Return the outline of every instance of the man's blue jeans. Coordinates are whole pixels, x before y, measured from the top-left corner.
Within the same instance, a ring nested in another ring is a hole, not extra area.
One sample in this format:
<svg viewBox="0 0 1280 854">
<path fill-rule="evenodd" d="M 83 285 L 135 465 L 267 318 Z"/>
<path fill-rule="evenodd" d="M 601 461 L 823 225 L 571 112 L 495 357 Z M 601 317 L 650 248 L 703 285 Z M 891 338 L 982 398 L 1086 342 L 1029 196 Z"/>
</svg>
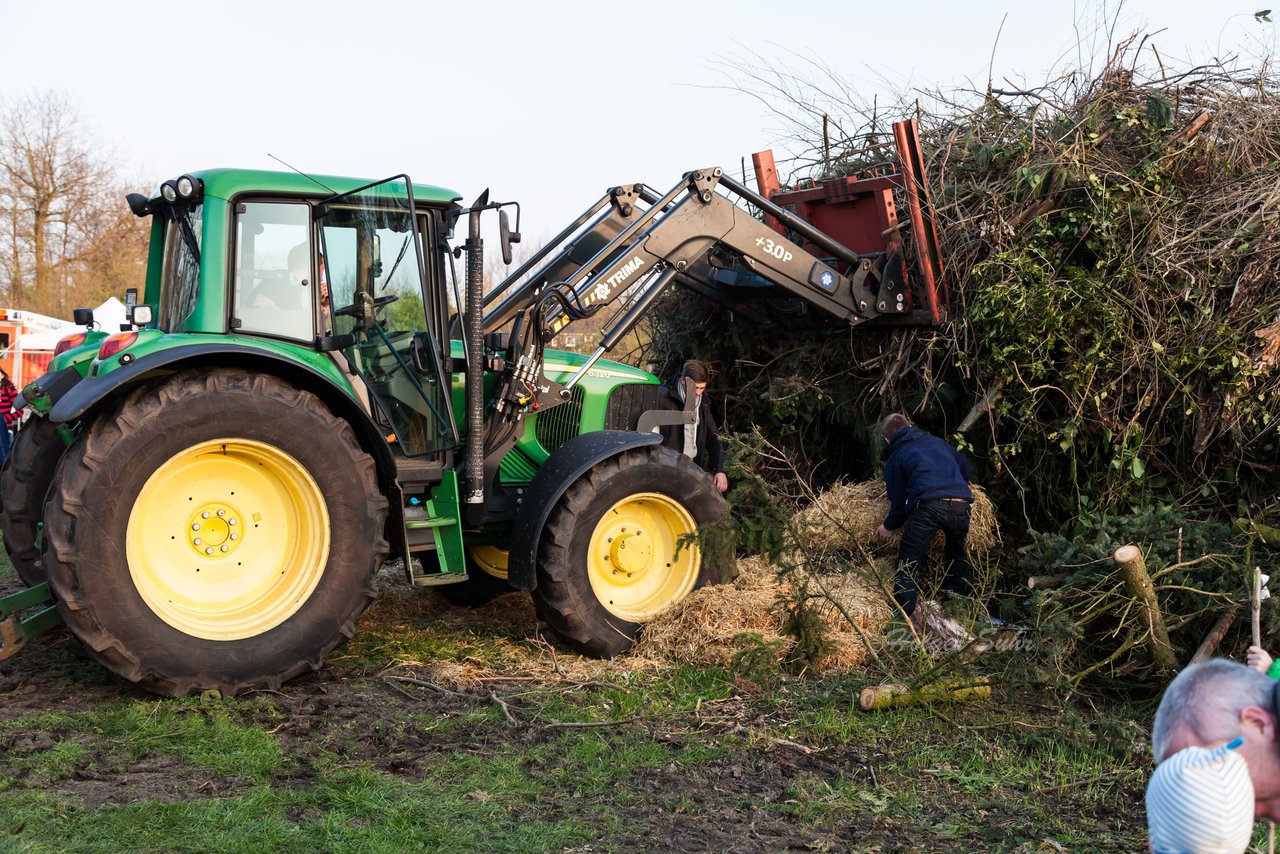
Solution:
<svg viewBox="0 0 1280 854">
<path fill-rule="evenodd" d="M 947 571 L 942 586 L 944 590 L 964 595 L 970 592 L 970 567 L 964 547 L 970 523 L 970 503 L 963 500 L 936 499 L 922 502 L 910 513 L 902 529 L 894 594 L 897 602 L 909 617 L 916 607 L 918 595 L 916 572 L 925 562 L 936 531 L 943 530 L 945 537 L 944 561 Z"/>
</svg>

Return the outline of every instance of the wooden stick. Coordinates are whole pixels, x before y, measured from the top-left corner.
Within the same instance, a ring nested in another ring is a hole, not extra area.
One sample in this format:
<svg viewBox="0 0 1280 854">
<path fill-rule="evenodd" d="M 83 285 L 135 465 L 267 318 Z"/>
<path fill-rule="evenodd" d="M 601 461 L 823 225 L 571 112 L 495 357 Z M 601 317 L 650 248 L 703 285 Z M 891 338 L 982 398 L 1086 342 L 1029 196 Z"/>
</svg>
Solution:
<svg viewBox="0 0 1280 854">
<path fill-rule="evenodd" d="M 1255 566 L 1253 581 L 1253 593 L 1251 601 L 1251 608 L 1252 638 L 1254 646 L 1261 648 L 1261 635 L 1260 618 L 1261 594 L 1262 588 L 1260 567 Z M 1268 821 L 1268 854 L 1275 854 L 1275 821 Z"/>
<path fill-rule="evenodd" d="M 891 683 L 864 688 L 859 696 L 859 707 L 864 711 L 879 710 L 910 705 L 918 703 L 951 702 L 979 699 L 989 699 L 992 689 L 983 679 L 973 683 L 958 685 L 954 683 L 929 685 L 914 690 L 904 685 Z"/>
<path fill-rule="evenodd" d="M 1253 591 L 1251 605 L 1252 639 L 1254 646 L 1261 647 L 1260 613 L 1261 595 L 1261 578 L 1260 567 L 1255 566 L 1253 581 Z"/>
<path fill-rule="evenodd" d="M 1004 385 L 1004 381 L 1000 380 L 992 387 L 976 402 L 957 428 L 957 432 L 964 433 L 973 427 L 985 413 L 991 409 L 1002 397 Z"/>
<path fill-rule="evenodd" d="M 1159 670 L 1170 671 L 1176 669 L 1177 662 L 1159 606 L 1154 587 L 1147 571 L 1141 550 L 1135 544 L 1118 547 L 1113 555 L 1113 559 L 1122 572 L 1129 592 L 1143 612 L 1150 631 L 1152 659 Z"/>
<path fill-rule="evenodd" d="M 1171 136 L 1166 143 L 1166 148 L 1171 149 L 1180 143 L 1188 142 L 1195 138 L 1212 120 L 1213 116 L 1208 110 L 1201 110 L 1186 127 Z"/>
<path fill-rule="evenodd" d="M 1233 607 L 1222 613 L 1192 657 L 1189 664 L 1195 664 L 1209 659 L 1213 654 L 1238 614 L 1238 607 Z"/>
<path fill-rule="evenodd" d="M 1030 576 L 1027 581 L 1028 588 L 1032 590 L 1041 589 L 1050 589 L 1059 586 L 1066 577 L 1065 575 L 1046 575 L 1042 576 Z"/>
</svg>

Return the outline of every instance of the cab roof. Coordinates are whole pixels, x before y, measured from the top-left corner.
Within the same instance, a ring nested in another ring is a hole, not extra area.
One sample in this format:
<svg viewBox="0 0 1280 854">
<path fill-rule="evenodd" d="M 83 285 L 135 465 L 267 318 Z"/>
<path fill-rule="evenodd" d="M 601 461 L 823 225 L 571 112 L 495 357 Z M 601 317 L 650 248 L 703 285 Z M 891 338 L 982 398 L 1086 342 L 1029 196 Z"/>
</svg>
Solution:
<svg viewBox="0 0 1280 854">
<path fill-rule="evenodd" d="M 321 175 L 310 176 L 289 172 L 227 168 L 216 168 L 186 173 L 203 181 L 205 195 L 226 200 L 242 192 L 273 193 L 322 198 L 355 190 L 375 182 L 379 179 Z M 459 193 L 450 189 L 414 182 L 413 187 L 414 202 L 447 206 L 462 199 Z"/>
</svg>

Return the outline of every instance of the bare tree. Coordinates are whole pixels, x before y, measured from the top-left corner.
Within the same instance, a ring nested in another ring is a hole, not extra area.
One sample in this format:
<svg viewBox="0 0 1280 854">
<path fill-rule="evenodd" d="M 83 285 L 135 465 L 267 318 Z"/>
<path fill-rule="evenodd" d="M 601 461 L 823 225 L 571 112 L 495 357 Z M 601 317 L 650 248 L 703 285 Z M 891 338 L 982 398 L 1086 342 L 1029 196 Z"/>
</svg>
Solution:
<svg viewBox="0 0 1280 854">
<path fill-rule="evenodd" d="M 0 112 L 0 241 L 5 265 L 0 270 L 0 292 L 9 306 L 61 315 L 80 304 L 90 304 L 129 285 L 141 284 L 146 254 L 146 228 L 127 212 L 109 156 L 103 156 L 83 131 L 79 115 L 64 94 L 40 91 L 6 104 Z"/>
</svg>

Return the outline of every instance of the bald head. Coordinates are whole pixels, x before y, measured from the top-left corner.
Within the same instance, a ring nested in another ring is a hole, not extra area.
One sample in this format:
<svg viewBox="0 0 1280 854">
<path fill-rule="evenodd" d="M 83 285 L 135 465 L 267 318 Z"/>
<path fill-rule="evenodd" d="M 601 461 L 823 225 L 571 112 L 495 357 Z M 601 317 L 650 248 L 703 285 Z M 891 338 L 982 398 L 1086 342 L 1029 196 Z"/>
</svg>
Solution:
<svg viewBox="0 0 1280 854">
<path fill-rule="evenodd" d="M 1242 664 L 1223 659 L 1215 660 L 1189 666 L 1172 681 L 1163 695 L 1154 721 L 1152 735 L 1152 754 L 1157 762 L 1187 746 L 1207 746 L 1232 739 L 1241 734 L 1242 711 L 1253 706 L 1272 713 L 1272 693 L 1276 685 L 1272 679 Z"/>
</svg>

